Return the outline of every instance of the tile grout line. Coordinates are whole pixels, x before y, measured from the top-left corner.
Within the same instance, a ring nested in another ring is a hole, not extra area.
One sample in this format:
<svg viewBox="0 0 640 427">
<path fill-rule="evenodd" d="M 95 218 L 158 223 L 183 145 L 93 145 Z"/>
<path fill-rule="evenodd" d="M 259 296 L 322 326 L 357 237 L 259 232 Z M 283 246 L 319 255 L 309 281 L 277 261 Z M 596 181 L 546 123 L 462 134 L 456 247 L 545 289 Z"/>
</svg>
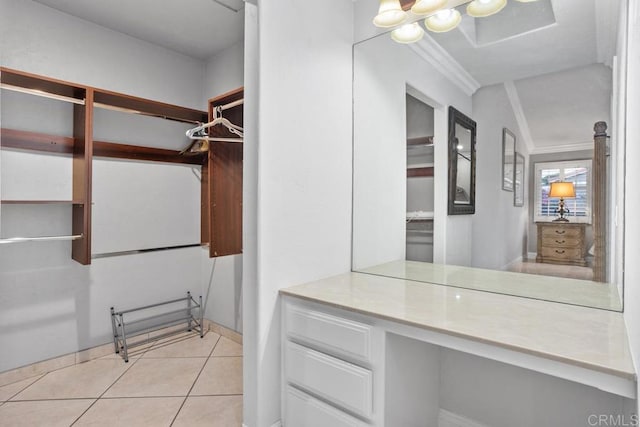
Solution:
<svg viewBox="0 0 640 427">
<path fill-rule="evenodd" d="M 35 384 L 47 375 L 49 373 L 44 373 L 46 374 L 43 374 L 33 382 L 25 387 L 21 389 L 6 400 L 4 402 L 0 403 L 0 407 L 1 406 L 10 401 L 14 398 L 19 394 L 26 390 L 28 388 Z"/>
<path fill-rule="evenodd" d="M 99 395 L 79 416 L 69 425 L 71 427 L 77 423 L 107 392 L 112 387 L 143 357 L 146 352 L 153 348 L 157 341 L 155 341 L 147 348 L 140 354 L 140 356 L 135 359 L 129 359 L 129 362 L 122 362 L 126 363 L 130 363 L 129 367 L 123 371 L 123 373 L 116 378 L 104 391 L 104 392 Z"/>
<path fill-rule="evenodd" d="M 209 353 L 207 357 L 205 362 L 200 370 L 184 399 L 175 415 L 170 424 L 170 427 L 172 427 L 184 406 L 185 403 L 198 380 L 208 362 L 216 347 L 220 341 L 222 337 L 219 333 L 216 342 Z"/>
</svg>

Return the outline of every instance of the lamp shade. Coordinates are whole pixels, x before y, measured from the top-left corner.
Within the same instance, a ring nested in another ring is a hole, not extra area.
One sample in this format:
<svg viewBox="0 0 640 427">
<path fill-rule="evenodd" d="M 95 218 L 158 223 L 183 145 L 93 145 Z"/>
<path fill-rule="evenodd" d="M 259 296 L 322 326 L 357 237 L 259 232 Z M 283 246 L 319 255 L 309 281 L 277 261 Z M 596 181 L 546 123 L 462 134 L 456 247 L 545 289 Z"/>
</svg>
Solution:
<svg viewBox="0 0 640 427">
<path fill-rule="evenodd" d="M 391 32 L 391 36 L 394 41 L 405 44 L 412 43 L 419 41 L 424 35 L 424 31 L 417 22 L 415 22 L 410 24 L 406 24 L 396 29 Z"/>
<path fill-rule="evenodd" d="M 575 198 L 575 188 L 573 183 L 569 182 L 555 182 L 551 184 L 551 189 L 550 187 L 549 197 L 558 198 Z"/>
<path fill-rule="evenodd" d="M 407 13 L 402 8 L 399 0 L 380 0 L 380 4 L 378 12 L 373 21 L 373 22 L 377 27 L 386 28 L 392 27 L 400 24 L 407 19 Z"/>
<path fill-rule="evenodd" d="M 430 14 L 440 9 L 446 5 L 448 1 L 446 0 L 417 0 L 411 8 L 412 13 L 419 15 L 425 15 Z"/>
<path fill-rule="evenodd" d="M 425 25 L 427 29 L 433 32 L 446 32 L 451 30 L 457 27 L 461 20 L 461 16 L 460 12 L 455 9 L 445 9 L 425 19 Z"/>
<path fill-rule="evenodd" d="M 507 0 L 472 0 L 467 6 L 467 15 L 474 17 L 486 17 L 494 14 L 498 12 L 504 8 L 507 4 Z"/>
</svg>

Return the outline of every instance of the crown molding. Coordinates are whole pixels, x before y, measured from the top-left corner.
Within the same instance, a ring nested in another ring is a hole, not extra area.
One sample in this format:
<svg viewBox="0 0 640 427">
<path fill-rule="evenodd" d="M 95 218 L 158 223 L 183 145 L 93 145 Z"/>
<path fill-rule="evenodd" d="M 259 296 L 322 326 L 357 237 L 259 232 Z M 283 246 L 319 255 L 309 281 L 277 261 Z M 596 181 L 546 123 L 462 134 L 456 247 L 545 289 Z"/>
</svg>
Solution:
<svg viewBox="0 0 640 427">
<path fill-rule="evenodd" d="M 617 21 L 620 15 L 619 2 L 614 2 L 603 0 L 599 0 L 595 2 L 596 12 L 596 30 L 597 52 L 597 62 L 605 65 L 611 68 L 613 58 L 616 54 L 617 34 Z"/>
<path fill-rule="evenodd" d="M 592 150 L 594 147 L 594 141 L 587 141 L 585 142 L 578 142 L 574 143 L 557 145 L 549 146 L 536 147 L 530 154 L 534 155 L 541 154 L 559 153 L 586 150 Z"/>
<path fill-rule="evenodd" d="M 449 80 L 466 94 L 471 97 L 481 86 L 480 83 L 471 76 L 460 64 L 429 35 L 425 34 L 419 42 L 408 45 L 411 50 L 428 63 L 432 65 L 437 69 Z"/>
<path fill-rule="evenodd" d="M 528 152 L 530 154 L 534 152 L 536 148 L 532 138 L 529 126 L 517 90 L 513 81 L 505 81 L 503 84 L 505 89 L 518 125 L 520 131 L 520 135 L 524 141 Z"/>
</svg>

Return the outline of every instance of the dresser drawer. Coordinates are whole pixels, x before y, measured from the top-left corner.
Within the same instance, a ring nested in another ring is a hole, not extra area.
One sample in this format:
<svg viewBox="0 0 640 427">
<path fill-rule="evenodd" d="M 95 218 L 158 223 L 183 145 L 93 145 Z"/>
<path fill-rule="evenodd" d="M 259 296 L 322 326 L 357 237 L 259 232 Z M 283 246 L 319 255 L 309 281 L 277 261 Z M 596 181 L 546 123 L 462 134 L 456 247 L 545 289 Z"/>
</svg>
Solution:
<svg viewBox="0 0 640 427">
<path fill-rule="evenodd" d="M 559 260 L 573 260 L 581 258 L 583 256 L 581 248 L 571 248 L 549 247 L 542 247 L 542 256 L 546 258 L 553 258 Z"/>
<path fill-rule="evenodd" d="M 580 227 L 555 226 L 551 225 L 545 225 L 542 229 L 542 235 L 543 239 L 549 237 L 565 237 L 580 238 L 582 235 L 582 228 Z"/>
<path fill-rule="evenodd" d="M 581 238 L 561 236 L 543 236 L 542 241 L 542 246 L 557 248 L 578 248 L 582 246 L 583 241 Z"/>
<path fill-rule="evenodd" d="M 372 372 L 366 369 L 291 342 L 286 342 L 285 349 L 285 377 L 288 382 L 302 388 L 310 393 L 359 415 L 370 418 L 372 414 L 373 397 L 372 384 Z"/>
<path fill-rule="evenodd" d="M 364 361 L 369 363 L 371 356 L 371 326 L 300 307 L 288 303 L 285 307 L 285 328 L 287 335 L 295 340 L 300 341 L 338 355 L 344 355 Z"/>
<path fill-rule="evenodd" d="M 364 427 L 368 425 L 361 421 L 305 393 L 288 385 L 286 397 L 285 425 L 297 427 Z"/>
</svg>

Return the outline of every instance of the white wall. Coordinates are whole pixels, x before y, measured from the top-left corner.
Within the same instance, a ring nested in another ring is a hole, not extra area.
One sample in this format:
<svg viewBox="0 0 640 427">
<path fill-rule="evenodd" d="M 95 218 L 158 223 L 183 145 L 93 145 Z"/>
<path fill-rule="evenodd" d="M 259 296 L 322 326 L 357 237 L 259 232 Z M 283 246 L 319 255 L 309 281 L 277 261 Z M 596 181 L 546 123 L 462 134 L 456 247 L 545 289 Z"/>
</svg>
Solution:
<svg viewBox="0 0 640 427">
<path fill-rule="evenodd" d="M 193 108 L 202 108 L 201 95 L 204 67 L 200 61 L 73 17 L 29 0 L 0 0 L 0 37 L 2 45 L 2 65 L 11 68 L 155 100 Z"/>
<path fill-rule="evenodd" d="M 525 156 L 525 177 L 529 177 L 528 153 L 505 89 L 503 85 L 499 84 L 481 88 L 473 96 L 473 118 L 477 123 L 476 166 L 476 210 L 473 216 L 472 253 L 472 266 L 493 269 L 502 269 L 511 262 L 518 259 L 522 255 L 526 242 L 528 229 L 527 225 L 528 215 L 528 186 L 525 185 L 525 202 L 523 207 L 514 207 L 514 192 L 502 191 L 502 130 L 505 126 L 516 135 L 516 151 Z"/>
<path fill-rule="evenodd" d="M 452 105 L 471 116 L 471 99 L 441 74 L 437 67 L 426 62 L 407 47 L 397 44 L 385 34 L 356 45 L 354 51 L 354 193 L 353 268 L 358 269 L 405 258 L 406 180 L 406 132 L 405 99 L 408 85 L 412 94 L 420 93 L 422 100 L 434 107 L 434 262 L 469 265 L 471 248 L 468 244 L 472 220 L 469 215 L 447 216 L 448 185 L 447 140 L 447 106 Z"/>
<path fill-rule="evenodd" d="M 258 16 L 247 19 L 246 62 L 257 65 L 257 73 L 246 78 L 247 97 L 258 100 L 259 118 L 254 104 L 245 110 L 245 123 L 249 130 L 245 136 L 245 194 L 257 192 L 255 202 L 246 197 L 244 217 L 250 216 L 245 233 L 244 264 L 244 312 L 245 336 L 244 423 L 249 427 L 270 426 L 280 419 L 280 308 L 278 304 L 278 289 L 349 271 L 350 267 L 351 197 L 351 99 L 353 3 L 349 0 L 329 0 L 321 2 L 301 2 L 296 0 L 258 1 Z M 260 42 L 256 51 L 255 24 Z M 246 14 L 252 13 L 252 7 L 247 5 Z M 256 236 L 246 236 L 255 231 Z"/>
<path fill-rule="evenodd" d="M 244 42 L 240 42 L 220 52 L 214 56 L 208 59 L 205 65 L 204 86 L 204 90 L 203 94 L 205 97 L 202 102 L 202 105 L 207 105 L 208 99 L 243 86 L 244 74 Z"/>
<path fill-rule="evenodd" d="M 126 308 L 183 295 L 188 290 L 197 295 L 206 293 L 212 265 L 201 247 L 98 259 L 89 266 L 83 266 L 71 260 L 70 242 L 18 244 L 0 246 L 0 348 L 11 350 L 0 359 L 1 371 L 109 342 L 112 338 L 108 307 Z M 202 62 L 64 14 L 31 1 L 0 0 L 0 48 L 3 66 L 160 101 L 204 110 L 202 90 L 205 66 Z M 70 234 L 70 206 L 12 206 L 3 206 L 3 231 L 20 230 L 23 234 L 39 235 L 51 233 Z M 240 283 L 240 265 L 235 257 L 217 261 L 206 317 L 237 330 L 241 330 L 239 299 L 236 287 L 224 283 Z M 57 106 L 49 107 L 49 101 L 37 99 L 35 112 L 55 116 L 47 127 L 32 129 L 33 118 L 18 113 L 11 120 L 22 129 L 68 135 L 70 112 Z M 3 103 L 14 101 L 17 95 L 4 95 Z M 219 288 L 224 289 L 217 297 L 212 294 Z"/>
<path fill-rule="evenodd" d="M 640 139 L 640 121 L 636 118 L 640 117 L 640 81 L 637 77 L 640 73 L 640 0 L 629 0 L 629 23 L 627 65 L 627 90 L 626 99 L 627 103 L 626 122 L 626 153 L 625 226 L 625 237 L 624 308 L 624 313 L 630 341 L 632 353 L 635 361 L 636 371 L 640 370 L 640 264 L 638 260 L 640 256 L 640 220 L 636 213 L 640 207 L 640 198 L 632 185 L 640 181 L 640 147 L 637 143 Z"/>
</svg>

